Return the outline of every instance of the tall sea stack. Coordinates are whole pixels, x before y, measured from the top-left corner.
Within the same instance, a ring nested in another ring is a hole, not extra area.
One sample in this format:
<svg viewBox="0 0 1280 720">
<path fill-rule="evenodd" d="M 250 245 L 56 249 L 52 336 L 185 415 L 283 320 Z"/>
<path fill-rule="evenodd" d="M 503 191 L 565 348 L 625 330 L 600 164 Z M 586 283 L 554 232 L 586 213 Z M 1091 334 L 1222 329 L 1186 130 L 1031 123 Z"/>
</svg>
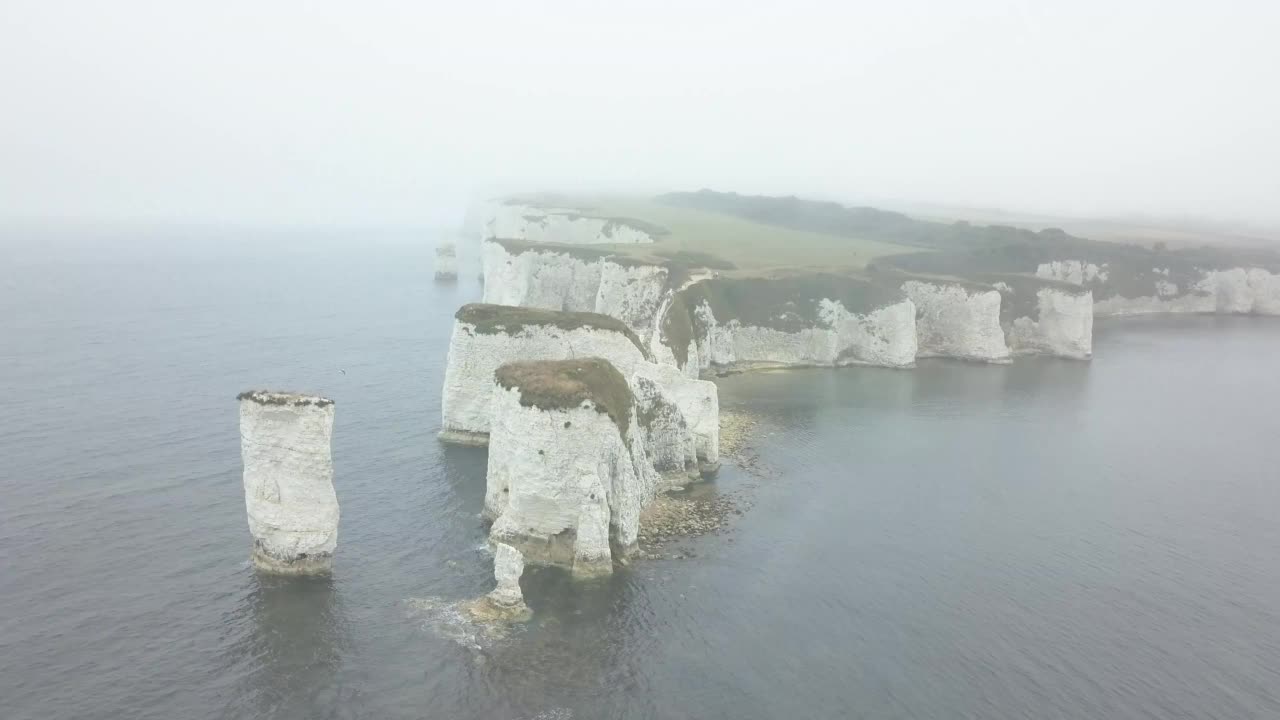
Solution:
<svg viewBox="0 0 1280 720">
<path fill-rule="evenodd" d="M 337 540 L 339 508 L 333 485 L 331 442 L 334 417 L 334 401 L 323 397 L 281 392 L 254 390 L 239 394 L 244 489 L 248 522 L 253 541 L 252 560 L 259 570 L 282 574 L 313 574 L 329 572 Z"/>
</svg>

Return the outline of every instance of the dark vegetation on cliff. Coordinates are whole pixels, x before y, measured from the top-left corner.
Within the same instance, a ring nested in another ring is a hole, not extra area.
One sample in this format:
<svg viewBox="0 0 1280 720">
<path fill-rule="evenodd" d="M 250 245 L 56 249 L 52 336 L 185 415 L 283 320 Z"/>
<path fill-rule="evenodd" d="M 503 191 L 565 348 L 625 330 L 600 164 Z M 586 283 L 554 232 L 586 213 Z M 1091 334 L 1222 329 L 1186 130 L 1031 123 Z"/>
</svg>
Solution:
<svg viewBox="0 0 1280 720">
<path fill-rule="evenodd" d="M 1046 238 L 1071 237 L 1061 230 L 1050 229 L 1037 232 L 1025 229 L 998 225 L 981 226 L 962 222 L 951 224 L 913 219 L 905 214 L 868 207 L 848 207 L 832 202 L 806 200 L 795 197 L 752 196 L 704 190 L 692 193 L 684 192 L 664 194 L 656 199 L 661 203 L 727 214 L 769 225 L 852 238 L 866 238 L 917 248 L 974 248 L 1033 242 L 1042 235 Z"/>
<path fill-rule="evenodd" d="M 580 407 L 589 400 L 597 412 L 606 413 L 618 428 L 623 438 L 627 440 L 634 398 L 625 378 L 610 362 L 599 357 L 568 360 L 515 362 L 500 366 L 494 375 L 502 388 L 519 390 L 521 405 L 546 410 L 566 410 Z"/>
<path fill-rule="evenodd" d="M 593 262 L 612 255 L 617 254 L 615 250 L 589 245 L 580 245 L 544 242 L 535 242 L 523 240 L 504 238 L 489 238 L 487 242 L 496 242 L 514 256 L 528 252 L 535 252 L 551 254 L 563 254 L 585 262 Z"/>
<path fill-rule="evenodd" d="M 707 329 L 695 314 L 696 309 L 705 303 L 719 324 L 737 320 L 744 325 L 764 327 L 789 332 L 822 326 L 820 314 L 821 300 L 828 299 L 838 301 L 850 312 L 864 314 L 902 300 L 904 296 L 898 284 L 880 279 L 821 273 L 806 273 L 771 277 L 716 278 L 699 281 L 677 293 L 663 323 L 663 342 L 670 347 L 682 366 L 687 362 L 687 347 L 691 339 L 705 336 Z"/>
<path fill-rule="evenodd" d="M 1001 293 L 1001 305 L 1000 318 L 1002 326 L 1008 328 L 1018 317 L 1027 317 L 1039 321 L 1039 291 L 1047 288 L 1073 295 L 1078 295 L 1090 292 L 1080 286 L 1070 283 L 1015 274 L 987 273 L 975 275 L 973 279 L 993 286 Z"/>
<path fill-rule="evenodd" d="M 572 312 L 477 303 L 471 303 L 461 307 L 454 315 L 457 320 L 473 325 L 478 334 L 518 334 L 529 326 L 552 326 L 563 330 L 596 329 L 621 333 L 648 359 L 649 353 L 637 335 L 622 321 L 607 315 L 588 312 Z"/>
<path fill-rule="evenodd" d="M 563 254 L 585 262 L 608 259 L 622 265 L 633 267 L 649 265 L 677 269 L 673 274 L 687 274 L 690 268 L 704 268 L 714 270 L 732 270 L 736 267 L 733 263 L 711 254 L 703 252 L 657 248 L 649 252 L 651 246 L 641 245 L 642 251 L 632 250 L 623 253 L 618 249 L 600 246 L 582 245 L 497 238 L 489 238 L 488 241 L 498 243 L 509 253 L 515 255 L 532 252 Z"/>
<path fill-rule="evenodd" d="M 241 401 L 248 400 L 264 406 L 291 406 L 302 407 L 306 406 L 325 407 L 335 405 L 334 401 L 328 398 L 297 393 L 263 390 L 248 390 L 238 394 L 236 399 Z"/>
<path fill-rule="evenodd" d="M 1001 225 L 976 225 L 965 222 L 946 223 L 916 219 L 900 213 L 787 197 L 750 196 L 702 190 L 694 193 L 671 193 L 658 197 L 659 203 L 721 213 L 779 227 L 812 231 L 849 238 L 870 239 L 929 251 L 882 256 L 868 265 L 868 271 L 890 267 L 910 273 L 924 273 L 974 279 L 987 272 L 1033 274 L 1038 264 L 1055 261 L 1076 260 L 1109 266 L 1108 280 L 1089 283 L 1098 299 L 1118 295 L 1133 297 L 1156 294 L 1156 281 L 1172 281 L 1183 294 L 1200 278 L 1200 271 L 1245 266 L 1280 269 L 1280 255 L 1267 251 L 1207 247 L 1174 251 L 1080 238 L 1053 227 L 1037 231 Z"/>
</svg>

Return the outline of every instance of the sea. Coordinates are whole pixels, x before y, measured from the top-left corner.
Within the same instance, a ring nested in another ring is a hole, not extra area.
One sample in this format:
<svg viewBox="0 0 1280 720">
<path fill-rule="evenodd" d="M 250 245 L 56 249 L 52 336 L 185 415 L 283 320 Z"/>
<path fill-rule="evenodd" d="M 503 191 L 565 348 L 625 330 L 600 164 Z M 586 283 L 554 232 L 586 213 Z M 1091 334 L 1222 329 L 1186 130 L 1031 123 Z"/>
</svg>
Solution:
<svg viewBox="0 0 1280 720">
<path fill-rule="evenodd" d="M 454 311 L 481 296 L 475 238 L 460 239 L 461 276 L 455 284 L 433 281 L 433 248 L 450 234 L 430 229 L 331 231 L 188 228 L 15 227 L 0 232 L 0 717 L 12 720 L 281 718 L 474 719 L 726 718 L 1238 719 L 1280 718 L 1280 318 L 1193 316 L 1098 321 L 1092 362 L 1031 358 L 1000 366 L 934 360 L 910 370 L 855 368 L 754 373 L 717 379 L 726 416 L 745 429 L 717 476 L 690 490 L 732 506 L 719 531 L 674 541 L 654 559 L 637 559 L 608 580 L 578 584 L 556 570 L 529 570 L 523 582 L 533 620 L 504 630 L 470 624 L 457 605 L 492 589 L 492 562 L 482 521 L 486 452 L 439 444 L 440 391 Z M 333 574 L 323 578 L 264 577 L 250 567 L 235 394 L 252 387 L 323 393 L 337 401 L 333 451 L 342 520 Z"/>
</svg>

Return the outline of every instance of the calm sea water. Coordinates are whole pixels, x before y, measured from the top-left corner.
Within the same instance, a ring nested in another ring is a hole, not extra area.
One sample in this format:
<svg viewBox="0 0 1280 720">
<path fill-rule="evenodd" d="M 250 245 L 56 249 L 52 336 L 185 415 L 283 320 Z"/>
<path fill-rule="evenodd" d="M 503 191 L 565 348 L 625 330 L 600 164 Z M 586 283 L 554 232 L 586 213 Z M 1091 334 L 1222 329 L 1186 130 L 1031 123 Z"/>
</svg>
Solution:
<svg viewBox="0 0 1280 720">
<path fill-rule="evenodd" d="M 752 473 L 728 464 L 710 490 L 740 497 L 745 511 L 728 532 L 683 542 L 690 559 L 639 562 L 607 583 L 576 588 L 556 572 L 531 573 L 524 582 L 536 620 L 506 638 L 472 644 L 422 610 L 422 599 L 461 600 L 489 590 L 492 562 L 482 549 L 483 451 L 441 447 L 436 441 L 440 385 L 452 312 L 479 295 L 472 247 L 462 247 L 464 275 L 459 285 L 432 284 L 430 233 L 269 234 L 227 232 L 8 233 L 0 249 L 0 717 L 24 718 L 1234 718 L 1280 718 L 1280 348 L 1280 321 L 1202 317 L 1099 323 L 1093 363 L 1029 360 L 1005 368 L 930 361 L 914 371 L 858 369 L 749 375 L 720 380 L 723 405 L 758 417 Z M 331 579 L 271 579 L 252 572 L 242 496 L 235 393 L 255 385 L 323 392 L 338 400 L 334 451 L 343 524 Z"/>
</svg>

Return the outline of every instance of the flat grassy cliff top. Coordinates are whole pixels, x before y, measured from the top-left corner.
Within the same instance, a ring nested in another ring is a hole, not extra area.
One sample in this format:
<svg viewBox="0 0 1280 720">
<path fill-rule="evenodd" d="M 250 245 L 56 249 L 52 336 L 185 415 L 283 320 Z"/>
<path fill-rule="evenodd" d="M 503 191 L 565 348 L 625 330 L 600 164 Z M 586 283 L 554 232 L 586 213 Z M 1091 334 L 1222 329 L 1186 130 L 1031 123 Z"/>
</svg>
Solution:
<svg viewBox="0 0 1280 720">
<path fill-rule="evenodd" d="M 616 254 L 657 256 L 738 275 L 755 275 L 778 269 L 803 269 L 833 271 L 858 271 L 876 257 L 909 252 L 913 247 L 770 225 L 722 213 L 668 204 L 653 198 L 637 196 L 551 196 L 546 205 L 559 208 L 575 207 L 585 216 L 626 218 L 661 227 L 668 231 L 651 244 L 591 246 Z"/>
<path fill-rule="evenodd" d="M 607 414 L 618 428 L 623 437 L 627 437 L 634 397 L 624 377 L 609 361 L 599 358 L 514 362 L 499 367 L 495 374 L 496 380 L 503 388 L 519 390 L 521 405 L 546 410 L 566 410 L 580 407 L 589 400 L 598 412 Z"/>
<path fill-rule="evenodd" d="M 249 401 L 266 406 L 289 406 L 302 407 L 307 406 L 324 407 L 334 405 L 334 401 L 325 397 L 307 394 L 281 391 L 257 390 L 248 390 L 237 395 L 237 399 L 241 401 Z"/>
<path fill-rule="evenodd" d="M 998 224 L 976 224 L 965 221 L 943 222 L 870 207 L 850 206 L 789 196 L 757 196 L 702 190 L 695 192 L 675 192 L 649 198 L 630 196 L 549 196 L 548 205 L 573 208 L 591 216 L 631 218 L 669 230 L 653 244 L 593 246 L 607 252 L 629 255 L 683 256 L 691 266 L 695 257 L 711 257 L 726 264 L 723 274 L 738 277 L 772 277 L 781 272 L 798 271 L 856 274 L 870 266 L 892 265 L 903 271 L 969 277 L 976 273 L 999 272 L 1033 273 L 1037 262 L 1056 259 L 1075 259 L 1126 267 L 1126 272 L 1150 272 L 1152 267 L 1203 269 L 1249 266 L 1280 269 L 1280 255 L 1272 251 L 1243 247 L 1204 247 L 1171 251 L 1161 247 L 1148 248 L 1078 237 L 1056 227 L 1029 228 Z"/>
<path fill-rule="evenodd" d="M 621 333 L 648 359 L 649 353 L 637 335 L 621 320 L 602 314 L 587 312 L 573 312 L 478 303 L 471 303 L 461 307 L 454 316 L 457 320 L 473 325 L 478 334 L 516 334 L 528 326 L 552 326 L 563 330 L 596 329 Z"/>
</svg>

